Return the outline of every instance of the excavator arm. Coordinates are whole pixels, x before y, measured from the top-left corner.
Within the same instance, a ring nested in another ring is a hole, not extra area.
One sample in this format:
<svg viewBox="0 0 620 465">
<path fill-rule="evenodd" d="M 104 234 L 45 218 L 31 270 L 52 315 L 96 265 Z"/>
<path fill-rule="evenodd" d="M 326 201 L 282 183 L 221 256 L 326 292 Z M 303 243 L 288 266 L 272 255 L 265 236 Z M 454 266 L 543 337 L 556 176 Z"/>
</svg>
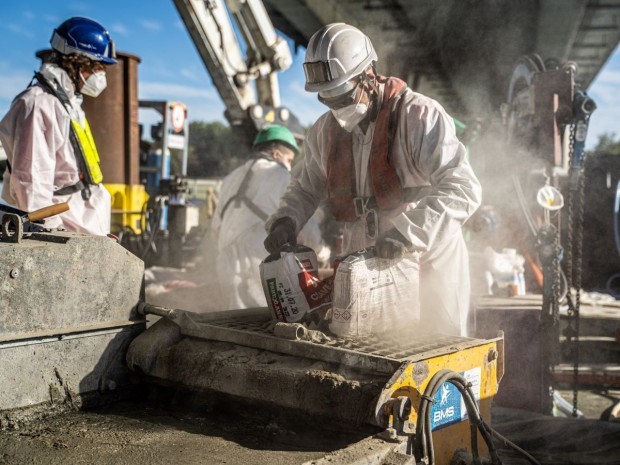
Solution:
<svg viewBox="0 0 620 465">
<path fill-rule="evenodd" d="M 281 106 L 277 72 L 288 69 L 292 62 L 291 52 L 286 41 L 277 34 L 261 0 L 173 0 L 176 7 L 226 107 L 225 116 L 234 129 L 240 129 L 245 140 L 250 143 L 256 133 L 267 124 L 275 123 L 287 126 L 298 136 L 302 137 L 302 128 L 298 121 L 287 108 Z M 245 43 L 246 53 L 245 59 L 231 20 L 232 15 Z"/>
</svg>

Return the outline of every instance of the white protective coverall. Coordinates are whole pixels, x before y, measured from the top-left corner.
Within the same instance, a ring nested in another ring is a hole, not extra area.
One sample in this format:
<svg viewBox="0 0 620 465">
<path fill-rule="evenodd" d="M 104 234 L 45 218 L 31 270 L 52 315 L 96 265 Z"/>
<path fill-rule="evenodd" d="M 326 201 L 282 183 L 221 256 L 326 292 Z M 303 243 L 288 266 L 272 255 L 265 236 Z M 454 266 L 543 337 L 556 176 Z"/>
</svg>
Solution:
<svg viewBox="0 0 620 465">
<path fill-rule="evenodd" d="M 0 138 L 11 166 L 11 172 L 5 170 L 2 198 L 19 209 L 30 212 L 57 203 L 68 202 L 70 207 L 68 211 L 45 220 L 45 226 L 52 228 L 63 227 L 67 230 L 106 236 L 110 231 L 110 195 L 102 184 L 91 186 L 91 198 L 87 201 L 82 200 L 81 191 L 68 195 L 54 195 L 55 190 L 74 185 L 80 180 L 78 166 L 69 135 L 71 118 L 83 124 L 86 117 L 81 107 L 83 97 L 75 94 L 68 74 L 55 64 L 43 64 L 40 71 L 47 80 L 61 84 L 70 101 L 70 108 L 66 109 L 56 96 L 52 95 L 36 84 L 30 87 L 15 98 L 8 112 L 0 123 Z"/>
<path fill-rule="evenodd" d="M 242 308 L 263 307 L 267 305 L 260 278 L 259 264 L 268 254 L 265 250 L 263 243 L 266 238 L 265 221 L 256 214 L 243 202 L 231 201 L 222 217 L 222 210 L 231 198 L 238 193 L 242 182 L 251 166 L 252 174 L 246 189 L 246 196 L 259 208 L 269 216 L 276 210 L 282 195 L 286 190 L 291 178 L 289 170 L 281 164 L 271 159 L 250 160 L 225 177 L 220 188 L 217 207 L 211 222 L 210 234 L 217 246 L 215 268 L 219 284 L 220 300 L 218 304 L 221 310 Z M 297 239 L 313 249 L 320 245 L 320 231 L 317 223 L 311 221 Z"/>
<path fill-rule="evenodd" d="M 399 211 L 379 211 L 379 235 L 394 227 L 413 244 L 414 253 L 420 253 L 421 331 L 433 331 L 455 335 L 466 335 L 470 293 L 468 254 L 460 227 L 474 213 L 481 201 L 480 185 L 466 158 L 466 150 L 457 138 L 453 121 L 436 101 L 407 89 L 400 110 L 397 129 L 392 149 L 397 174 L 404 188 L 422 188 L 403 214 Z M 326 113 L 311 127 L 305 140 L 305 161 L 300 177 L 294 179 L 284 196 L 278 209 L 266 224 L 267 231 L 276 219 L 288 216 L 295 221 L 298 229 L 311 215 L 319 203 L 327 197 L 326 173 L 328 146 L 326 123 L 330 114 Z M 375 123 L 371 123 L 365 135 L 358 125 L 353 130 L 352 152 L 354 158 L 357 194 L 364 197 L 372 195 L 369 160 Z M 344 224 L 343 253 L 347 254 L 373 245 L 375 240 L 368 237 L 364 218 Z"/>
</svg>

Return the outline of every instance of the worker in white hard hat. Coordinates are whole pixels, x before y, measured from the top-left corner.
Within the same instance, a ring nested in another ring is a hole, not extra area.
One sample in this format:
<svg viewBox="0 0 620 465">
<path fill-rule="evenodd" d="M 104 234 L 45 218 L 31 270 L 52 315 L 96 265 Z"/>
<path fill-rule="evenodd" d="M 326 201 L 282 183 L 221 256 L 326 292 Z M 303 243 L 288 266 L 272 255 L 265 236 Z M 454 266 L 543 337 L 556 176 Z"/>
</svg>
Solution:
<svg viewBox="0 0 620 465">
<path fill-rule="evenodd" d="M 68 202 L 70 210 L 60 215 L 46 219 L 45 226 L 51 228 L 62 228 L 72 231 L 102 235 L 110 232 L 110 195 L 101 183 L 103 178 L 99 164 L 99 157 L 88 122 L 81 107 L 84 94 L 96 98 L 106 87 L 106 66 L 116 63 L 114 44 L 105 28 L 93 19 L 74 17 L 65 21 L 54 30 L 50 40 L 52 52 L 35 76 L 31 85 L 14 99 L 9 110 L 0 123 L 0 140 L 7 154 L 8 164 L 4 176 L 2 199 L 24 211 L 32 211 L 55 203 Z"/>
<path fill-rule="evenodd" d="M 292 181 L 278 208 L 266 224 L 268 235 L 264 247 L 272 253 L 286 243 L 294 243 L 295 236 L 323 199 L 327 199 L 335 218 L 345 223 L 342 253 L 347 254 L 373 245 L 379 258 L 420 258 L 421 325 L 426 329 L 456 335 L 466 335 L 470 292 L 468 255 L 461 229 L 464 222 L 474 213 L 481 201 L 481 187 L 467 160 L 465 147 L 457 139 L 453 120 L 437 102 L 408 88 L 400 79 L 378 75 L 375 68 L 377 55 L 369 38 L 355 27 L 342 23 L 328 24 L 314 34 L 309 41 L 304 66 L 307 91 L 318 93 L 318 99 L 330 109 L 316 121 L 307 134 L 304 147 L 305 157 L 301 175 Z"/>
</svg>

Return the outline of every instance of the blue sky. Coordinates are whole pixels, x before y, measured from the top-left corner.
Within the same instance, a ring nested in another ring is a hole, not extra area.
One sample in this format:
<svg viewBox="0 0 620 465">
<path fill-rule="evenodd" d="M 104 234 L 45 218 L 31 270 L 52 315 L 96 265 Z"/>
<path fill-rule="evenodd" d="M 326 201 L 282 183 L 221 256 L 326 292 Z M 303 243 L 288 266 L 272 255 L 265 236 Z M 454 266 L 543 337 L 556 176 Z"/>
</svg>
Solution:
<svg viewBox="0 0 620 465">
<path fill-rule="evenodd" d="M 171 0 L 107 0 L 103 1 L 85 0 L 0 0 L 0 114 L 6 113 L 13 97 L 29 83 L 34 71 L 40 64 L 34 53 L 48 47 L 52 29 L 70 16 L 86 16 L 97 20 L 107 27 L 120 50 L 139 56 L 141 60 L 138 70 L 139 80 L 139 95 L 140 99 L 178 100 L 187 104 L 190 120 L 219 121 L 225 122 L 223 105 Z M 620 132 L 620 50 L 617 50 L 587 92 L 597 101 L 599 107 L 592 117 L 587 146 L 592 147 L 602 132 Z M 302 66 L 304 50 L 300 48 L 294 56 L 294 66 L 279 75 L 283 104 L 293 109 L 304 125 L 310 125 L 324 110 L 314 95 L 304 92 Z M 153 117 L 143 113 L 140 118 L 148 120 Z"/>
<path fill-rule="evenodd" d="M 87 16 L 100 22 L 109 30 L 118 50 L 139 56 L 142 60 L 138 67 L 139 85 L 139 99 L 178 100 L 187 104 L 190 120 L 220 121 L 225 122 L 224 107 L 200 58 L 171 0 L 108 0 L 104 1 L 40 0 L 0 0 L 0 108 L 0 114 L 5 114 L 13 97 L 27 85 L 40 63 L 34 54 L 37 50 L 49 48 L 49 41 L 52 31 L 64 20 L 72 16 Z M 303 70 L 301 65 L 305 50 L 300 49 L 294 57 L 296 62 L 290 69 L 279 74 L 283 105 L 295 108 L 303 124 L 310 125 L 324 110 L 314 94 L 307 94 L 303 88 Z"/>
</svg>

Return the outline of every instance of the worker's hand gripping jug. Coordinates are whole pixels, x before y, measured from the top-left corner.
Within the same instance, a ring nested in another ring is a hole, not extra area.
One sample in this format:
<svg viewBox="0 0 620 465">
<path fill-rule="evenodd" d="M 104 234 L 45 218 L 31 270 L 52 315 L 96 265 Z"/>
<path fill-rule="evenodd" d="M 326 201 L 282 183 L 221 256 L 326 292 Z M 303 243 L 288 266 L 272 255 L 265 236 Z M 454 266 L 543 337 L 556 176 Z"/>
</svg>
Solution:
<svg viewBox="0 0 620 465">
<path fill-rule="evenodd" d="M 285 322 L 298 322 L 308 313 L 329 304 L 331 297 L 331 280 L 322 281 L 318 279 L 318 263 L 316 253 L 311 248 L 301 245 L 288 246 L 269 256 L 260 264 L 261 281 L 268 305 L 275 319 Z"/>
</svg>

